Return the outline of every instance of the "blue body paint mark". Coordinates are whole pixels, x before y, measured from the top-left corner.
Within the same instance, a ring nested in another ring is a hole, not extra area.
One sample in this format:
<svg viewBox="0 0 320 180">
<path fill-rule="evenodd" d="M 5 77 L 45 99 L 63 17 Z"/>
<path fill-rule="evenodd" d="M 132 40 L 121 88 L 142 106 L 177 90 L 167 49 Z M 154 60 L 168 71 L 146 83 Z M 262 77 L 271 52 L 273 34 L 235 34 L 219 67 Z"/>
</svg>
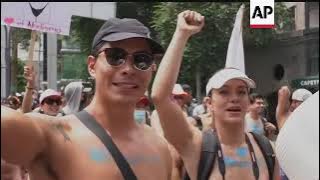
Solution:
<svg viewBox="0 0 320 180">
<path fill-rule="evenodd" d="M 251 162 L 245 161 L 239 161 L 229 157 L 224 157 L 224 161 L 226 166 L 231 167 L 235 167 L 246 168 L 251 166 Z"/>
<path fill-rule="evenodd" d="M 240 147 L 236 149 L 236 154 L 240 157 L 246 157 L 248 153 L 248 151 L 246 147 Z"/>
<path fill-rule="evenodd" d="M 252 127 L 252 132 L 254 132 L 259 134 L 263 134 L 263 129 L 260 128 L 257 124 L 253 124 Z"/>
<path fill-rule="evenodd" d="M 100 149 L 96 148 L 89 150 L 90 158 L 95 161 L 100 163 L 103 162 L 107 161 L 109 159 L 106 152 Z"/>
<path fill-rule="evenodd" d="M 227 166 L 231 166 L 235 164 L 236 162 L 237 161 L 229 157 L 224 157 L 224 161 Z"/>
</svg>

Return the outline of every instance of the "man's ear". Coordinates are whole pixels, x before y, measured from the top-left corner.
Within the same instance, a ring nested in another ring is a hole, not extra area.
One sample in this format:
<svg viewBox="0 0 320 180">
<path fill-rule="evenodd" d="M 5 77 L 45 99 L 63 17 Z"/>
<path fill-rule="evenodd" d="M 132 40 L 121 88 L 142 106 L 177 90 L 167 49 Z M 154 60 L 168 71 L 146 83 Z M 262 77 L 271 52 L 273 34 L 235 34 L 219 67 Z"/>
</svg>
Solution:
<svg viewBox="0 0 320 180">
<path fill-rule="evenodd" d="M 95 67 L 97 60 L 94 56 L 90 55 L 89 57 L 88 55 L 87 62 L 88 71 L 90 75 L 90 76 L 94 78 L 95 80 Z"/>
</svg>

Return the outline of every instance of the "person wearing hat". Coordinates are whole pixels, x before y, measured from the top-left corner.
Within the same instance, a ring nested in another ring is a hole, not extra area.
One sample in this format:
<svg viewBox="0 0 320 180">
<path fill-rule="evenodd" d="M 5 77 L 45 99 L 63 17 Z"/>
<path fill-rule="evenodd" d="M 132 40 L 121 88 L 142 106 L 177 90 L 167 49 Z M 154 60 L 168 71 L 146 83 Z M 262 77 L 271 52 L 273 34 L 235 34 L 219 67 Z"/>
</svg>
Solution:
<svg viewBox="0 0 320 180">
<path fill-rule="evenodd" d="M 171 96 L 171 100 L 178 105 L 181 109 L 184 115 L 188 119 L 190 123 L 193 123 L 194 119 L 190 117 L 189 118 L 185 108 L 186 99 L 188 98 L 188 93 L 184 91 L 181 85 L 179 84 L 175 84 L 172 91 Z M 177 180 L 182 178 L 183 172 L 183 162 L 179 154 L 172 145 L 169 144 L 170 151 L 172 159 L 173 166 L 172 173 L 172 180 Z M 160 136 L 164 137 L 164 134 L 163 129 L 160 122 L 158 114 L 156 109 L 152 112 L 150 120 L 151 122 L 151 126 Z"/>
<path fill-rule="evenodd" d="M 269 179 L 268 169 L 262 152 L 252 135 L 244 132 L 244 120 L 249 104 L 249 90 L 255 87 L 254 81 L 249 78 L 240 70 L 233 68 L 224 68 L 214 74 L 207 83 L 206 89 L 206 93 L 210 98 L 210 110 L 214 117 L 215 131 L 208 130 L 208 133 L 214 133 L 217 139 L 216 143 L 217 151 L 216 158 L 211 162 L 214 168 L 208 169 L 209 175 L 205 178 L 200 179 L 256 179 L 265 180 Z M 175 148 L 182 158 L 190 179 L 198 179 L 202 176 L 203 168 L 199 168 L 201 152 L 205 152 L 210 153 L 210 151 L 202 150 L 203 133 L 189 123 L 178 105 L 171 100 L 171 92 L 177 79 L 183 55 L 183 51 L 189 38 L 200 31 L 204 25 L 204 17 L 199 13 L 192 11 L 184 11 L 178 15 L 177 26 L 174 34 L 158 69 L 152 88 L 152 99 L 159 116 L 165 137 Z M 276 164 L 275 171 L 271 170 L 273 174 L 270 179 L 278 177 L 278 169 Z"/>
<path fill-rule="evenodd" d="M 136 19 L 128 19 L 110 18 L 102 26 L 96 34 L 93 40 L 91 52 L 87 59 L 87 68 L 90 75 L 95 81 L 94 96 L 90 104 L 82 111 L 78 113 L 60 117 L 53 117 L 40 114 L 23 114 L 15 112 L 2 106 L 1 121 L 1 156 L 7 161 L 26 165 L 32 179 L 66 179 L 75 180 L 128 179 L 133 180 L 170 179 L 171 173 L 171 158 L 166 141 L 158 135 L 147 125 L 139 124 L 134 120 L 134 112 L 137 102 L 143 95 L 147 88 L 156 69 L 155 56 L 164 52 L 160 44 L 151 39 L 149 29 Z M 111 137 L 105 145 L 95 133 L 98 133 L 86 123 L 94 124 L 102 129 L 103 137 Z M 113 148 L 106 148 L 106 144 L 111 144 Z M 44 101 L 44 96 L 39 101 Z"/>
<path fill-rule="evenodd" d="M 39 102 L 40 106 L 39 108 L 34 110 L 33 112 L 37 112 L 43 114 L 45 114 L 51 116 L 56 116 L 60 113 L 61 109 L 62 101 L 62 97 L 60 93 L 52 89 L 47 89 L 40 95 Z"/>
<path fill-rule="evenodd" d="M 278 127 L 280 130 L 284 124 L 285 124 L 286 120 L 291 113 L 292 112 L 302 103 L 311 96 L 312 96 L 312 93 L 306 89 L 302 88 L 296 90 L 292 93 L 291 102 L 290 104 L 290 91 L 288 86 L 283 86 L 279 89 L 278 94 L 278 104 L 276 110 L 276 116 Z"/>
<path fill-rule="evenodd" d="M 312 93 L 306 89 L 302 88 L 296 90 L 292 93 L 291 100 L 291 104 L 290 101 L 290 91 L 288 86 L 283 86 L 279 89 L 278 94 L 278 104 L 276 110 L 276 118 L 279 130 L 283 127 L 289 116 L 293 111 L 307 99 L 312 96 Z M 289 179 L 282 169 L 280 169 L 280 176 L 281 180 L 287 180 Z"/>
<path fill-rule="evenodd" d="M 185 99 L 186 99 L 188 95 L 183 89 L 180 84 L 175 84 L 172 91 L 171 96 L 171 100 L 177 104 L 181 109 L 183 112 L 184 116 L 188 117 L 187 113 L 184 108 L 185 103 Z M 163 127 L 162 129 L 158 114 L 156 109 L 152 111 L 151 118 L 151 127 L 152 127 L 162 136 L 164 136 Z"/>
</svg>

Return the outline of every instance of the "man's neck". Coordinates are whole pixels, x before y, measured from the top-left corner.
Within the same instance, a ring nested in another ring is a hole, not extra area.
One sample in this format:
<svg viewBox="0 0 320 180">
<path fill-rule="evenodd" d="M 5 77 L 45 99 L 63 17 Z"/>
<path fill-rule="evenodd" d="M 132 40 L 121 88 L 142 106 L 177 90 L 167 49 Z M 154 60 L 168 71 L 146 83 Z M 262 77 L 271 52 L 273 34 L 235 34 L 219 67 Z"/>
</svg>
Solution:
<svg viewBox="0 0 320 180">
<path fill-rule="evenodd" d="M 98 121 L 108 132 L 114 136 L 122 136 L 126 134 L 130 134 L 128 132 L 133 129 L 137 127 L 135 121 L 134 123 L 134 118 L 133 114 L 134 114 L 135 105 L 126 104 L 122 104 L 114 102 L 102 102 L 103 100 L 96 97 L 94 97 L 92 101 L 87 108 L 85 108 L 89 113 L 95 117 L 96 121 Z"/>
<path fill-rule="evenodd" d="M 254 120 L 259 120 L 260 119 L 260 115 L 258 113 L 254 112 L 249 112 L 250 117 Z"/>
<path fill-rule="evenodd" d="M 242 145 L 245 141 L 245 134 L 243 125 L 237 124 L 228 124 L 216 123 L 217 134 L 219 138 L 220 143 L 229 147 L 238 147 Z"/>
</svg>

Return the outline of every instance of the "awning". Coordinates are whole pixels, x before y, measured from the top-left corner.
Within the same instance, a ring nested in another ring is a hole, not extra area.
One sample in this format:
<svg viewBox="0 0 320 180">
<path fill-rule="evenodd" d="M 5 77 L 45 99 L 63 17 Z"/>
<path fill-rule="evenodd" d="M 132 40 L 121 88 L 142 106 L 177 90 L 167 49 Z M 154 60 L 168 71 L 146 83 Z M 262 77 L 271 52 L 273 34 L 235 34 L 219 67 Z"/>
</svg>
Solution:
<svg viewBox="0 0 320 180">
<path fill-rule="evenodd" d="M 295 79 L 291 81 L 291 84 L 293 88 L 304 88 L 308 89 L 310 88 L 314 88 L 318 90 L 319 90 L 319 75 L 315 75 L 317 76 L 308 76 L 303 78 Z"/>
</svg>

